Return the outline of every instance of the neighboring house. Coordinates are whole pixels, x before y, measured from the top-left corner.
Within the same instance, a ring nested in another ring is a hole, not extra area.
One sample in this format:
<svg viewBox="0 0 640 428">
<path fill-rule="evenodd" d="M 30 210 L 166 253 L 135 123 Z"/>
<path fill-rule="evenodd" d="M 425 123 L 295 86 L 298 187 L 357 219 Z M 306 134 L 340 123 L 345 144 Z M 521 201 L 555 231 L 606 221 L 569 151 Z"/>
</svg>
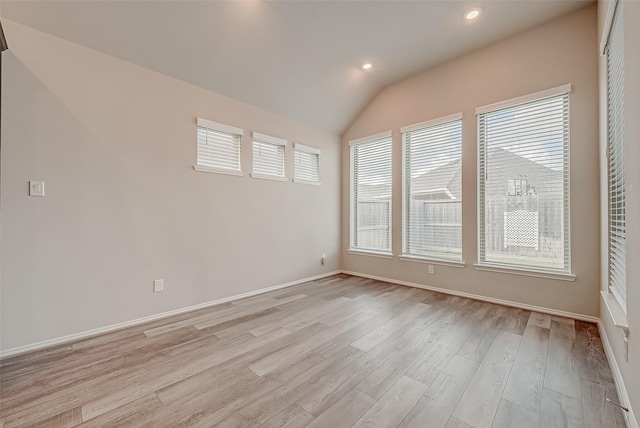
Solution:
<svg viewBox="0 0 640 428">
<path fill-rule="evenodd" d="M 462 196 L 461 181 L 462 168 L 460 157 L 446 164 L 431 170 L 412 179 L 411 186 L 413 199 L 426 201 L 461 200 Z"/>
</svg>

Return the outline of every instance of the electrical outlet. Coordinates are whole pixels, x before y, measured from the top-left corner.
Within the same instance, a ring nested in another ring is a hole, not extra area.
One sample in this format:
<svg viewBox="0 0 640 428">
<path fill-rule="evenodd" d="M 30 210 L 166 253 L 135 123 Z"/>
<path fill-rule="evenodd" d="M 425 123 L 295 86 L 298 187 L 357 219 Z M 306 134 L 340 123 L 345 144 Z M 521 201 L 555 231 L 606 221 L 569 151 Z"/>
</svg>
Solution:
<svg viewBox="0 0 640 428">
<path fill-rule="evenodd" d="M 40 196 L 40 197 L 44 196 L 44 182 L 42 181 L 29 181 L 29 195 L 32 196 Z"/>
<path fill-rule="evenodd" d="M 321 263 L 322 265 L 326 264 L 326 254 L 322 254 L 321 257 Z"/>
<path fill-rule="evenodd" d="M 154 280 L 154 292 L 162 292 L 163 290 L 163 279 L 156 279 L 158 280 Z"/>
<path fill-rule="evenodd" d="M 428 273 L 430 274 L 434 274 L 435 272 L 435 270 L 434 265 L 429 264 L 428 267 Z"/>
</svg>

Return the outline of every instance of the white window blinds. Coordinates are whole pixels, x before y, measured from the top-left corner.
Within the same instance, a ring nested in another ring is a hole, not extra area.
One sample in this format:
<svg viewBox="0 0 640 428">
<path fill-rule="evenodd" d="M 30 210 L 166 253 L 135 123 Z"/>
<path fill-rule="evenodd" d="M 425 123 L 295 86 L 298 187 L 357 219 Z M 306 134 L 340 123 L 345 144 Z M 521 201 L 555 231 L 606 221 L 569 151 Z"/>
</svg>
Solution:
<svg viewBox="0 0 640 428">
<path fill-rule="evenodd" d="M 461 261 L 462 257 L 462 195 L 461 191 L 462 179 L 462 114 L 457 115 L 402 128 L 403 152 L 403 253 L 408 255 Z"/>
<path fill-rule="evenodd" d="M 320 150 L 297 143 L 294 146 L 294 181 L 297 182 L 311 184 L 320 184 L 320 176 L 319 172 L 320 158 Z"/>
<path fill-rule="evenodd" d="M 217 172 L 241 173 L 241 161 L 240 157 L 241 149 L 241 137 L 243 133 L 242 129 L 218 123 L 204 119 L 198 117 L 197 122 L 197 164 L 195 169 Z"/>
<path fill-rule="evenodd" d="M 254 132 L 253 135 L 253 170 L 252 177 L 259 178 L 263 178 L 281 180 L 285 180 L 285 154 L 286 140 Z"/>
<path fill-rule="evenodd" d="M 607 47 L 607 93 L 608 115 L 608 233 L 609 285 L 609 289 L 626 313 L 626 220 L 625 197 L 625 164 L 624 153 L 625 149 L 624 120 L 624 65 L 623 26 L 622 12 L 623 2 L 618 0 Z"/>
<path fill-rule="evenodd" d="M 479 264 L 511 266 L 521 268 L 545 269 L 570 272 L 569 209 L 569 100 L 570 84 L 515 100 L 477 109 L 479 133 Z"/>
<path fill-rule="evenodd" d="M 350 221 L 350 249 L 387 253 L 391 253 L 391 223 L 392 145 L 391 132 L 374 136 L 350 142 L 351 168 Z"/>
</svg>

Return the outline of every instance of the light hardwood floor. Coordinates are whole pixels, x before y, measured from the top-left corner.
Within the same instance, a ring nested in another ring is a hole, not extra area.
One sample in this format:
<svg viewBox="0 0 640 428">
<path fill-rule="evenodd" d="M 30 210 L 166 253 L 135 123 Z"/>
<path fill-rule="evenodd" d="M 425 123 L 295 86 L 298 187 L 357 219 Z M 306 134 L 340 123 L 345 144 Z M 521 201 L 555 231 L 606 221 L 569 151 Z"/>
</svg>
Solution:
<svg viewBox="0 0 640 428">
<path fill-rule="evenodd" d="M 90 339 L 0 361 L 1 395 L 0 428 L 33 426 L 52 427 L 184 427 L 419 427 L 423 428 L 452 427 L 625 427 L 620 410 L 604 400 L 617 399 L 610 369 L 606 360 L 596 325 L 442 294 L 343 275 L 337 276 L 95 337 Z"/>
</svg>

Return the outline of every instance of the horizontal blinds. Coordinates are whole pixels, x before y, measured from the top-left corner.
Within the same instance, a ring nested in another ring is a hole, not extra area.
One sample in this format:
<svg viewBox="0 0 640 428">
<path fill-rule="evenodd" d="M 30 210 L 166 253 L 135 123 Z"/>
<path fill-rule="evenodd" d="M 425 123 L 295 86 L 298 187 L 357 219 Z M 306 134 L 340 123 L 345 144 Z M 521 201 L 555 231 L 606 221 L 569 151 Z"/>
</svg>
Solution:
<svg viewBox="0 0 640 428">
<path fill-rule="evenodd" d="M 284 142 L 269 138 L 272 141 L 263 141 L 268 138 L 260 139 L 254 132 L 253 151 L 253 173 L 255 174 L 279 177 L 285 177 L 285 147 Z"/>
<path fill-rule="evenodd" d="M 294 148 L 294 176 L 295 180 L 317 183 L 320 181 L 319 172 L 320 151 L 316 149 L 311 148 L 298 144 L 296 144 Z"/>
<path fill-rule="evenodd" d="M 369 140 L 364 139 L 350 145 L 351 157 L 351 217 L 350 221 L 351 237 L 351 248 L 356 249 L 391 252 L 391 195 L 392 173 L 392 141 L 390 133 L 382 136 L 376 136 Z"/>
<path fill-rule="evenodd" d="M 220 129 L 213 128 L 217 123 L 198 119 L 197 134 L 197 165 L 213 168 L 217 168 L 237 171 L 241 170 L 240 150 L 241 144 L 241 133 L 227 132 L 235 129 L 224 125 L 219 126 Z"/>
<path fill-rule="evenodd" d="M 607 92 L 608 114 L 608 190 L 609 288 L 626 313 L 626 219 L 625 196 L 625 166 L 624 151 L 625 147 L 624 122 L 624 58 L 622 10 L 623 2 L 619 1 L 615 13 L 607 49 Z"/>
<path fill-rule="evenodd" d="M 403 223 L 403 253 L 411 255 L 457 260 L 461 260 L 462 234 L 462 199 L 461 188 L 462 166 L 461 162 L 462 152 L 462 119 L 456 119 L 419 127 L 413 127 L 403 132 Z"/>
<path fill-rule="evenodd" d="M 479 262 L 520 267 L 570 271 L 569 219 L 569 93 L 556 95 L 478 114 L 479 138 Z"/>
</svg>

